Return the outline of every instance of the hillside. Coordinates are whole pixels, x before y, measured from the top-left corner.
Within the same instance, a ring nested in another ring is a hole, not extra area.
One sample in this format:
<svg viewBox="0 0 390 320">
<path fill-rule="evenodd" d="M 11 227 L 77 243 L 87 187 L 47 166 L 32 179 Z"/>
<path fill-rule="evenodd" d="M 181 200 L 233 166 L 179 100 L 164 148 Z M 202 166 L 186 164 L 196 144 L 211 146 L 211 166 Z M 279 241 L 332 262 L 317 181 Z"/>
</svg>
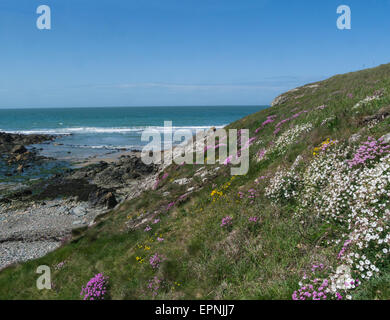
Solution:
<svg viewBox="0 0 390 320">
<path fill-rule="evenodd" d="M 250 149 L 250 170 L 246 176 L 230 176 L 230 165 L 172 165 L 161 171 L 155 187 L 98 219 L 94 226 L 73 231 L 73 237 L 57 250 L 40 259 L 12 266 L 0 272 L 0 299 L 81 299 L 80 291 L 94 275 L 101 273 L 109 277 L 106 299 L 310 299 L 390 299 L 390 243 L 389 220 L 390 160 L 389 155 L 390 65 L 337 76 L 292 90 L 275 99 L 271 107 L 230 124 L 227 128 L 250 129 L 250 138 L 254 137 Z M 39 291 L 36 287 L 38 265 L 49 265 L 52 272 L 52 290 Z"/>
</svg>

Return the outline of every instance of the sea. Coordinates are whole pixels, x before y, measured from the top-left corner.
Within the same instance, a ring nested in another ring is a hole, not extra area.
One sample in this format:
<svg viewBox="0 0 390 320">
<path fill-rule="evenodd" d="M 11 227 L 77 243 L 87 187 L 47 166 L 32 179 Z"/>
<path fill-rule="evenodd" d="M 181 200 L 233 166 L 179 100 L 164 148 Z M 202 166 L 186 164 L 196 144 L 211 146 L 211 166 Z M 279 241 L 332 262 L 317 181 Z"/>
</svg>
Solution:
<svg viewBox="0 0 390 320">
<path fill-rule="evenodd" d="M 215 127 L 220 128 L 241 118 L 268 107 L 265 106 L 176 106 L 174 107 L 111 107 L 89 108 L 52 108 L 0 109 L 0 131 L 12 133 L 58 135 L 57 139 L 53 142 L 37 145 L 40 154 L 47 157 L 51 157 L 61 160 L 80 160 L 92 157 L 103 157 L 116 152 L 127 150 L 139 150 L 149 142 L 141 141 L 142 131 L 151 129 L 164 133 L 164 121 L 172 121 L 172 131 L 183 129 L 190 129 L 194 134 L 197 130 Z"/>
</svg>

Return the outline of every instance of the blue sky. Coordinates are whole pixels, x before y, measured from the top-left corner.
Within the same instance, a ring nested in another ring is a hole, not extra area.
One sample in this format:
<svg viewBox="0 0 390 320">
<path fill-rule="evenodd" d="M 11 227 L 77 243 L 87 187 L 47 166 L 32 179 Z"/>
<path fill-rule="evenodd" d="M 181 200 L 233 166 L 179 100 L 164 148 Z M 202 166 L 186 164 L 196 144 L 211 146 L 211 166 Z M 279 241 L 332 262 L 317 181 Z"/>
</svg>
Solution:
<svg viewBox="0 0 390 320">
<path fill-rule="evenodd" d="M 390 0 L 351 1 L 274 0 L 41 0 L 0 0 L 0 107 L 67 107 L 114 106 L 258 105 L 268 104 L 276 95 L 294 87 L 335 75 L 390 62 L 390 42 L 388 38 L 390 30 Z M 52 13 L 52 30 L 40 30 L 36 29 L 37 7 L 44 4 L 50 6 Z M 342 4 L 348 4 L 352 10 L 352 30 L 337 30 L 337 7 Z"/>
</svg>

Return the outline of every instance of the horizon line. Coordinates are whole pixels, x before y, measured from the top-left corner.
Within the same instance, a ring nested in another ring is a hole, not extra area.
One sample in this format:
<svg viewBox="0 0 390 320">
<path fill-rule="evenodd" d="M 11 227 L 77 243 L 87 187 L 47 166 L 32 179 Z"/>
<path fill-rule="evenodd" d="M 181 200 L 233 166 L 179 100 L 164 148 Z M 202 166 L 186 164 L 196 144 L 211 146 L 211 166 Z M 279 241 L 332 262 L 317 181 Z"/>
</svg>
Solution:
<svg viewBox="0 0 390 320">
<path fill-rule="evenodd" d="M 32 109 L 72 109 L 105 108 L 173 108 L 184 107 L 182 108 L 191 107 L 218 107 L 216 108 L 225 107 L 270 107 L 270 104 L 236 104 L 232 105 L 226 104 L 220 104 L 216 105 L 158 105 L 136 106 L 80 106 L 76 107 L 72 106 L 68 107 L 31 107 L 0 107 L 0 110 L 13 110 L 17 109 L 21 110 Z"/>
</svg>

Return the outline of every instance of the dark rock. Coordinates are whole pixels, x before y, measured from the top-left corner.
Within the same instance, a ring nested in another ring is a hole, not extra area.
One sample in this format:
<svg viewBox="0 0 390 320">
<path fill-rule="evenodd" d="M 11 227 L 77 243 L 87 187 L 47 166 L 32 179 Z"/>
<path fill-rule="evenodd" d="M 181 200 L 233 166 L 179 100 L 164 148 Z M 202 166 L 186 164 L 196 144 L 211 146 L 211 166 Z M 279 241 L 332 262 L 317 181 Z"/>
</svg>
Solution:
<svg viewBox="0 0 390 320">
<path fill-rule="evenodd" d="M 91 182 L 104 189 L 109 188 L 120 188 L 134 180 L 153 173 L 157 171 L 157 166 L 153 165 L 147 165 L 142 162 L 141 158 L 135 155 L 131 155 L 129 156 L 122 156 L 117 163 L 110 163 L 102 162 L 85 167 L 74 171 L 70 176 L 75 179 L 87 179 Z"/>
<path fill-rule="evenodd" d="M 32 190 L 28 189 L 22 189 L 24 190 L 19 190 L 9 194 L 4 197 L 5 198 L 0 199 L 0 203 L 9 203 L 13 200 L 21 200 L 32 195 Z"/>
<path fill-rule="evenodd" d="M 13 147 L 11 151 L 11 153 L 18 154 L 22 154 L 28 151 L 27 150 L 23 145 L 17 145 Z"/>
<path fill-rule="evenodd" d="M 107 209 L 111 209 L 115 207 L 118 203 L 112 191 L 107 190 L 103 189 L 99 189 L 99 190 L 90 194 L 89 201 L 90 205 L 95 207 L 98 206 L 103 206 L 107 208 Z"/>
<path fill-rule="evenodd" d="M 360 120 L 359 123 L 360 125 L 364 126 L 374 121 L 381 121 L 387 118 L 390 114 L 390 105 L 388 106 L 383 107 L 376 112 L 376 114 L 369 116 L 367 116 Z"/>
<path fill-rule="evenodd" d="M 68 179 L 59 178 L 50 180 L 49 184 L 41 186 L 43 191 L 33 197 L 37 200 L 54 199 L 60 197 L 76 197 L 80 201 L 88 201 L 90 193 L 95 192 L 99 188 L 95 185 L 91 184 L 87 181 L 83 179 Z"/>
</svg>

